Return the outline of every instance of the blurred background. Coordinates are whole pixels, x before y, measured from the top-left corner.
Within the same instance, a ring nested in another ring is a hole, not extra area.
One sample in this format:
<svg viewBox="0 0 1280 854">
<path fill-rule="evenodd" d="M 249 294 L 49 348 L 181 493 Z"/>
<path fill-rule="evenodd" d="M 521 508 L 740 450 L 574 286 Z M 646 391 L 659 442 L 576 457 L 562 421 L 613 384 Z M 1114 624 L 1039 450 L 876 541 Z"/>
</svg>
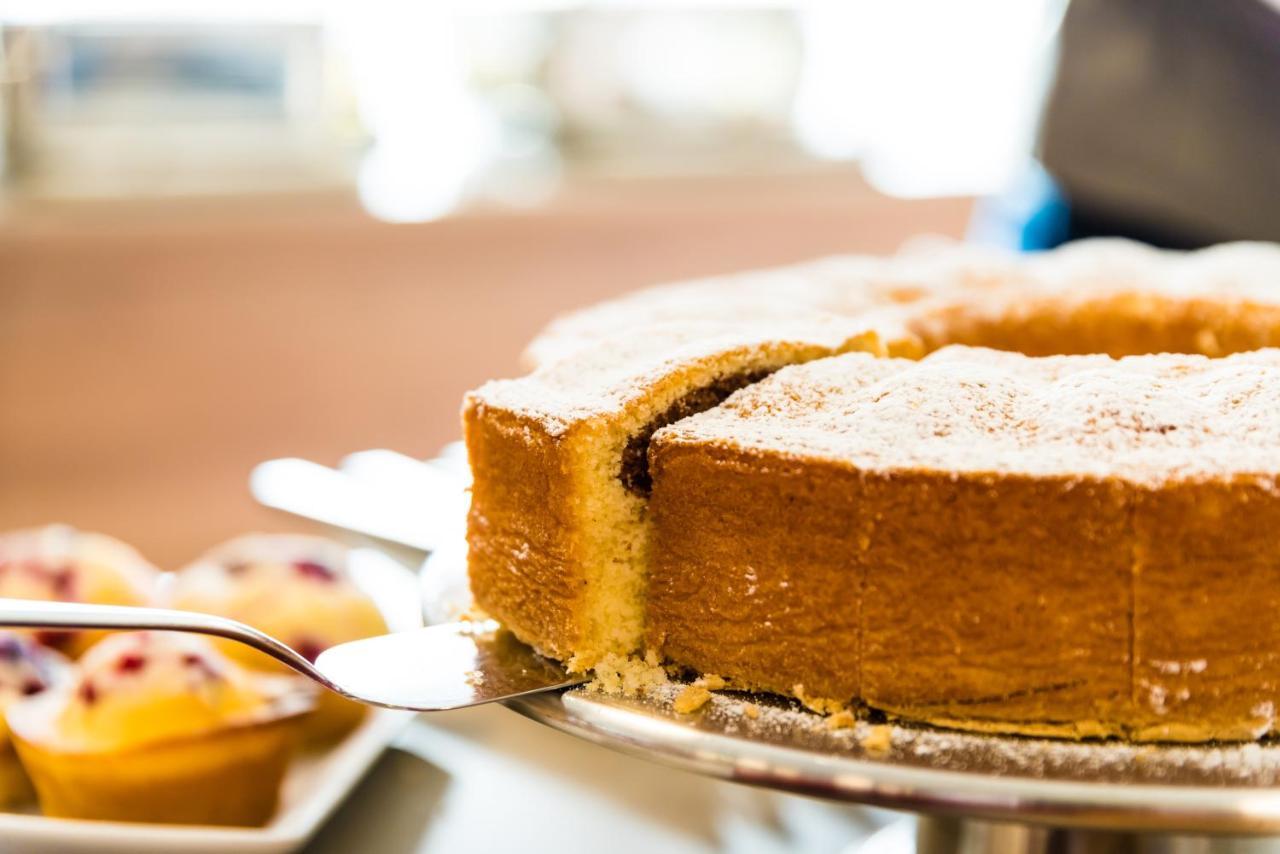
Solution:
<svg viewBox="0 0 1280 854">
<path fill-rule="evenodd" d="M 1126 233 L 1176 247 L 1235 237 L 1277 237 L 1280 62 L 1276 7 L 1267 0 L 1075 0 L 772 2 L 481 2 L 463 5 L 332 2 L 8 0 L 0 8 L 0 529 L 58 519 L 121 536 L 167 567 L 236 532 L 281 524 L 249 499 L 245 477 L 258 460 L 290 454 L 330 463 L 354 449 L 383 446 L 426 457 L 457 436 L 461 394 L 488 378 L 517 373 L 520 348 L 554 313 L 644 284 L 843 252 L 891 252 L 916 235 L 937 234 L 1036 249 L 1079 234 Z"/>
<path fill-rule="evenodd" d="M 1035 250 L 1086 235 L 1125 235 L 1176 248 L 1241 238 L 1280 239 L 1280 0 L 845 0 L 841 3 L 479 0 L 465 4 L 286 0 L 5 0 L 0 3 L 0 530 L 59 521 L 124 538 L 166 569 L 241 531 L 299 526 L 254 504 L 246 484 L 255 463 L 287 455 L 333 464 L 351 451 L 382 446 L 425 458 L 458 437 L 462 393 L 490 378 L 518 373 L 521 348 L 553 314 L 643 285 L 845 252 L 888 253 L 925 234 Z M 839 851 L 884 828 L 862 851 L 910 851 L 913 829 L 893 816 L 735 788 L 592 747 L 492 708 L 432 717 L 409 731 L 313 844 L 312 851 L 598 850 L 602 838 L 616 851 Z"/>
</svg>

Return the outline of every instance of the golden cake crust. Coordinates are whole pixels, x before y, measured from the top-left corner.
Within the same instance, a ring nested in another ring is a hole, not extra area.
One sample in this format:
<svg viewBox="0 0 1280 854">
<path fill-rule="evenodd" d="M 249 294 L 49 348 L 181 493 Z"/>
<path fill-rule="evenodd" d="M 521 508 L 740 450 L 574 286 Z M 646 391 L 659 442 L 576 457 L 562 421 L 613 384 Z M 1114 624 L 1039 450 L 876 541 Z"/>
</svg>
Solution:
<svg viewBox="0 0 1280 854">
<path fill-rule="evenodd" d="M 654 536 L 646 616 L 646 645 L 672 660 L 704 672 L 730 675 L 737 686 L 847 701 L 861 696 L 861 567 L 848 562 L 849 537 L 855 542 L 869 521 L 862 503 L 863 477 L 843 467 L 778 459 L 767 467 L 757 466 L 750 452 L 718 446 L 696 447 L 667 442 L 652 450 L 656 489 L 651 502 Z"/>
<path fill-rule="evenodd" d="M 1231 476 L 1214 479 L 1184 480 L 1139 493 L 1134 509 L 1134 700 L 1137 717 L 1134 728 L 1139 738 L 1182 741 L 1251 739 L 1276 731 L 1275 710 L 1280 684 L 1280 628 L 1271 616 L 1280 602 L 1280 553 L 1274 533 L 1280 530 L 1280 481 L 1275 477 Z"/>
<path fill-rule="evenodd" d="M 582 632 L 577 619 L 586 585 L 586 577 L 576 571 L 581 564 L 574 559 L 574 518 L 571 456 L 559 435 L 552 434 L 542 421 L 498 407 L 492 409 L 480 394 L 470 399 L 465 412 L 464 429 L 473 477 L 471 509 L 468 521 L 470 583 L 480 606 L 491 612 L 518 636 L 557 658 L 570 659 Z"/>
<path fill-rule="evenodd" d="M 716 408 L 659 431 L 653 442 L 655 546 L 648 605 L 648 640 L 680 661 L 768 688 L 870 705 L 909 718 L 989 729 L 1183 740 L 1254 737 L 1269 730 L 1278 669 L 1265 610 L 1253 621 L 1240 614 L 1249 598 L 1268 603 L 1280 586 L 1280 551 L 1262 535 L 1280 513 L 1280 480 L 1270 459 L 1280 443 L 1280 350 L 1257 351 L 1217 360 L 1188 356 L 1031 358 L 954 346 L 915 362 L 851 354 L 782 370 Z M 764 667 L 748 658 L 763 646 Z"/>
</svg>

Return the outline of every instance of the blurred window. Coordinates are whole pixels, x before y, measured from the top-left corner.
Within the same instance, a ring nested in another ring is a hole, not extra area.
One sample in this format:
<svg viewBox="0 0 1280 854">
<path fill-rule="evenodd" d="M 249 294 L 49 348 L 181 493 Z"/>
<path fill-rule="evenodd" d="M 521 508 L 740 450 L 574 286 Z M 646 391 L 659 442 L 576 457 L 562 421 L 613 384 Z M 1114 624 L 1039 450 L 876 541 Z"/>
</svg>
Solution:
<svg viewBox="0 0 1280 854">
<path fill-rule="evenodd" d="M 11 0 L 0 13 L 6 69 L 7 177 L 10 190 L 38 196 L 267 191 L 354 185 L 369 210 L 391 220 L 427 220 L 475 203 L 536 205 L 574 177 L 763 172 L 860 168 L 877 189 L 907 196 L 988 193 L 1002 188 L 1024 166 L 1062 0 L 912 0 L 829 3 L 585 3 L 484 2 L 458 10 L 427 3 L 205 3 L 120 2 L 107 20 L 88 3 Z"/>
</svg>

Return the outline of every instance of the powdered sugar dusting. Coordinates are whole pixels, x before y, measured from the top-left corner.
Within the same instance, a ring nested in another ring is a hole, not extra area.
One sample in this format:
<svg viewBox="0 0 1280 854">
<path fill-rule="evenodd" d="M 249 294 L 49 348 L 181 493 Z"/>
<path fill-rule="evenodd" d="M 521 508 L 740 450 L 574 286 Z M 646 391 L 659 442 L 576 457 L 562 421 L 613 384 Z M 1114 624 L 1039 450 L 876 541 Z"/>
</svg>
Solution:
<svg viewBox="0 0 1280 854">
<path fill-rule="evenodd" d="M 1037 357 L 953 345 L 919 360 L 879 359 L 860 352 L 790 367 L 732 396 L 724 405 L 658 431 L 655 442 L 709 442 L 780 454 L 833 460 L 866 470 L 919 469 L 957 472 L 1020 472 L 1038 476 L 1115 477 L 1146 484 L 1224 474 L 1250 476 L 1275 487 L 1274 452 L 1280 445 L 1280 349 L 1257 350 L 1216 359 L 1193 355 L 1164 354 L 1113 359 L 1105 355 Z"/>
<path fill-rule="evenodd" d="M 472 393 L 469 405 L 507 410 L 532 421 L 554 437 L 585 420 L 613 413 L 644 398 L 656 384 L 684 369 L 734 353 L 748 360 L 779 348 L 842 350 L 873 330 L 883 342 L 918 343 L 914 329 L 929 339 L 928 327 L 957 315 L 1017 317 L 1019 309 L 1038 301 L 1068 308 L 1083 301 L 1123 297 L 1210 300 L 1247 314 L 1250 306 L 1280 307 L 1280 248 L 1260 243 L 1236 243 L 1190 253 L 1157 250 L 1127 241 L 1090 239 L 1041 255 L 1018 255 L 952 243 L 888 258 L 857 256 L 830 258 L 772 270 L 756 271 L 647 289 L 562 317 L 551 324 L 529 348 L 536 371 L 522 379 L 494 381 Z M 1053 407 L 1036 417 L 1048 431 L 1068 420 L 1089 417 L 1104 427 L 1113 415 L 1102 405 L 1087 408 L 1088 394 L 1101 381 L 1080 377 L 1078 393 L 1071 393 L 1071 379 L 1063 378 L 1064 401 L 1078 405 L 1055 423 Z M 1243 398 L 1275 383 L 1256 383 L 1240 375 L 1215 377 L 1213 383 L 1224 398 L 1231 387 Z M 1121 417 L 1149 429 L 1160 428 L 1159 412 L 1135 411 L 1131 400 Z M 884 408 L 888 413 L 907 392 L 902 388 Z M 961 394 L 952 405 L 957 408 L 973 397 Z M 994 397 L 985 403 L 995 414 L 999 401 Z M 1182 389 L 1195 401 L 1195 389 Z"/>
<path fill-rule="evenodd" d="M 692 713 L 678 714 L 673 706 L 687 684 L 673 681 L 653 687 L 640 700 L 590 694 L 589 701 L 628 707 L 641 714 L 668 716 L 704 731 L 776 745 L 816 751 L 836 756 L 935 769 L 1061 780 L 1186 785 L 1280 786 L 1280 746 L 1270 743 L 1188 745 L 1136 744 L 1117 741 L 1076 741 L 968 733 L 859 717 L 852 726 L 830 727 L 828 717 L 808 711 L 797 702 L 774 696 L 735 692 L 715 692 Z M 1258 715 L 1271 715 L 1271 710 L 1258 708 Z"/>
</svg>

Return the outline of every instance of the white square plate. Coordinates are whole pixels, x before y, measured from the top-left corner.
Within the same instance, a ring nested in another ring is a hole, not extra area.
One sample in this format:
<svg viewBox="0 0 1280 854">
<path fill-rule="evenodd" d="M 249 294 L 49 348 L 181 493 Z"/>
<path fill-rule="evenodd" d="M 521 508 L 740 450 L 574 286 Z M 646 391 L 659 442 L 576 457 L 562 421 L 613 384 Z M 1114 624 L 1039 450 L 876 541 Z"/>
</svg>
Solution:
<svg viewBox="0 0 1280 854">
<path fill-rule="evenodd" d="M 273 820 L 261 829 L 93 821 L 49 818 L 36 814 L 0 813 L 0 848 L 7 854 L 141 854 L 179 852 L 198 854 L 282 854 L 300 849 L 340 804 L 412 718 L 414 713 L 375 708 L 354 732 L 326 751 L 298 756 L 289 769 L 281 794 L 281 806 Z M 352 552 L 351 570 L 354 581 L 374 599 L 394 632 L 422 625 L 416 574 L 375 549 L 357 549 Z"/>
</svg>

